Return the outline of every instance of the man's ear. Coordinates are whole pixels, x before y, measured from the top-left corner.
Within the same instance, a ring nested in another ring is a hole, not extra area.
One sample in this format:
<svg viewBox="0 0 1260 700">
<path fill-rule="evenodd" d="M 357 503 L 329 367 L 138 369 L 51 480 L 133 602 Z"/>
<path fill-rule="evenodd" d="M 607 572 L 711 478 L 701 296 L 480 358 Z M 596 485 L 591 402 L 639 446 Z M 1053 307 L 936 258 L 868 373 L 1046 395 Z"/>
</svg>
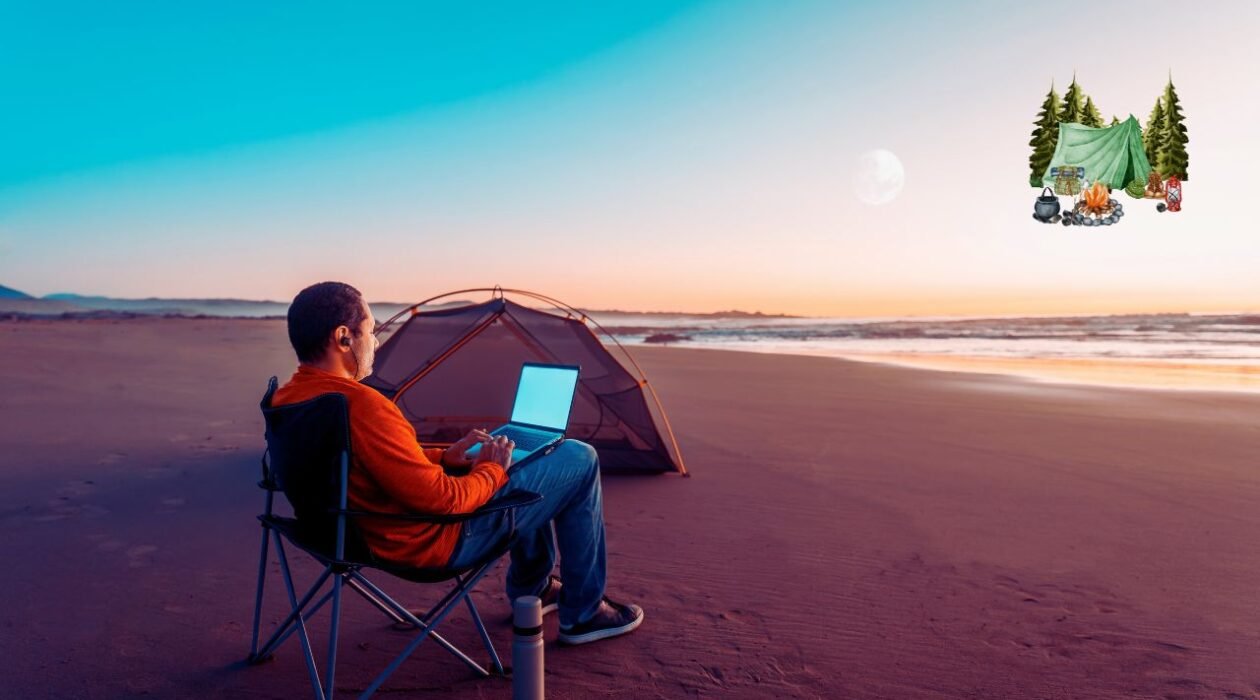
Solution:
<svg viewBox="0 0 1260 700">
<path fill-rule="evenodd" d="M 342 325 L 333 330 L 334 345 L 337 349 L 348 348 L 351 341 L 352 334 L 348 326 Z"/>
</svg>

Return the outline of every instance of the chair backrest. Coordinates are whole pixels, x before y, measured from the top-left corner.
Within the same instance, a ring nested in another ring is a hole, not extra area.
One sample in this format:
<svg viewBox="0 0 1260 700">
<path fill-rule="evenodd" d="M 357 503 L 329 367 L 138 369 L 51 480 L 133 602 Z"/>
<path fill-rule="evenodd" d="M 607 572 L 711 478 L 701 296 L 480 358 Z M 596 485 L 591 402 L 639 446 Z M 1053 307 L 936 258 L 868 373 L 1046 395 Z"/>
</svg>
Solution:
<svg viewBox="0 0 1260 700">
<path fill-rule="evenodd" d="M 351 447 L 347 398 L 341 393 L 327 393 L 302 402 L 280 406 L 271 406 L 278 381 L 273 376 L 261 404 L 266 427 L 266 439 L 269 456 L 265 478 L 282 491 L 293 508 L 295 516 L 304 529 L 321 538 L 335 536 L 337 519 L 329 510 L 341 507 L 341 499 L 346 486 L 341 477 L 342 460 L 350 461 Z"/>
</svg>

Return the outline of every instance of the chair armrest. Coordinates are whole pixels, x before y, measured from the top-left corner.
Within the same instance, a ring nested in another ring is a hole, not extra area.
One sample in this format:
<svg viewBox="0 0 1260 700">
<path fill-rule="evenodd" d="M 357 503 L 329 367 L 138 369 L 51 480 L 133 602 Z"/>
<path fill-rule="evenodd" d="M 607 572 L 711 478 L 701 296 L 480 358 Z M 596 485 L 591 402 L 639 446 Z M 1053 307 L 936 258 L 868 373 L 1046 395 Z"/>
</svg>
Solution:
<svg viewBox="0 0 1260 700">
<path fill-rule="evenodd" d="M 471 513 L 451 514 L 389 513 L 348 509 L 330 509 L 329 513 L 342 514 L 352 517 L 365 517 L 414 522 L 445 523 L 462 522 L 500 511 L 511 511 L 523 506 L 534 504 L 542 500 L 542 496 L 532 492 L 517 489 L 487 503 Z"/>
</svg>

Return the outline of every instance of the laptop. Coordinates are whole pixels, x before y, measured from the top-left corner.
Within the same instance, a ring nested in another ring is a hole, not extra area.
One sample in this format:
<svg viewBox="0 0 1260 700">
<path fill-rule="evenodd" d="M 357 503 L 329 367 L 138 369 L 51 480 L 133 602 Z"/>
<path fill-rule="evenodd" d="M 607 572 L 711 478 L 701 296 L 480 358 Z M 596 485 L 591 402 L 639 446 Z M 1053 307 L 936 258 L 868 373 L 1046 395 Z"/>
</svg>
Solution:
<svg viewBox="0 0 1260 700">
<path fill-rule="evenodd" d="M 537 455 L 547 453 L 564 439 L 578 379 L 579 367 L 575 365 L 558 365 L 524 362 L 519 380 L 510 421 L 490 432 L 491 436 L 506 436 L 515 443 L 510 469 Z M 473 459 L 483 446 L 476 444 L 465 453 Z"/>
</svg>

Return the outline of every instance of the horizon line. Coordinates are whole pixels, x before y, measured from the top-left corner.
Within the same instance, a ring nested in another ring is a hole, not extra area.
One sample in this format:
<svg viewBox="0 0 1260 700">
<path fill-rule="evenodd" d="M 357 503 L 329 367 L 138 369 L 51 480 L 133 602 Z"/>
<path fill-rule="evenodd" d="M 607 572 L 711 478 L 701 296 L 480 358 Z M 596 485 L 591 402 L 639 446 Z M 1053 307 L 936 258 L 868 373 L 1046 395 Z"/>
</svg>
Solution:
<svg viewBox="0 0 1260 700">
<path fill-rule="evenodd" d="M 710 311 L 634 310 L 614 308 L 597 309 L 574 306 L 577 310 L 590 314 L 652 315 L 702 317 L 723 315 L 794 319 L 897 320 L 986 320 L 1040 319 L 1061 318 L 1098 318 L 1132 316 L 1238 316 L 1260 313 L 1256 310 L 1244 308 L 1201 310 L 1128 311 L 1094 312 L 1004 313 L 932 314 L 928 313 L 827 315 L 776 313 L 729 308 Z M 10 297 L 12 301 L 73 303 L 74 298 L 132 302 L 179 302 L 264 304 L 287 305 L 291 302 L 269 299 L 252 299 L 236 297 L 117 297 L 71 293 L 53 293 L 41 296 Z M 368 301 L 369 305 L 384 306 L 413 307 L 415 303 L 391 301 Z M 466 300 L 455 301 L 432 305 L 434 308 L 457 303 L 473 304 L 482 302 Z M 24 293 L 10 287 L 13 292 Z"/>
</svg>

